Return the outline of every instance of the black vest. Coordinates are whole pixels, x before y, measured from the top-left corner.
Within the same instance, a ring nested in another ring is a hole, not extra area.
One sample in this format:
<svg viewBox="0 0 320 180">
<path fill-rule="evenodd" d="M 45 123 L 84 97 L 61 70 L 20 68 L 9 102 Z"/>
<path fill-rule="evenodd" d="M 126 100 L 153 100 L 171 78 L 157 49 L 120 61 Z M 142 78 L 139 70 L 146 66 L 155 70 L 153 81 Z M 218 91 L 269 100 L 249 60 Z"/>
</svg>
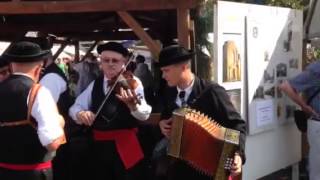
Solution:
<svg viewBox="0 0 320 180">
<path fill-rule="evenodd" d="M 0 127 L 0 142 L 1 146 L 0 151 L 0 162 L 20 164 L 30 164 L 42 162 L 49 160 L 46 156 L 47 152 L 46 148 L 42 146 L 38 137 L 36 129 L 35 129 L 29 125 L 20 125 L 22 126 L 4 127 Z M 27 119 L 27 110 L 28 112 L 27 101 L 28 95 L 34 81 L 25 76 L 19 75 L 11 75 L 7 80 L 3 81 L 0 85 L 0 95 L 1 99 L 0 104 L 0 121 L 5 122 L 9 122 L 25 120 Z"/>
<path fill-rule="evenodd" d="M 137 120 L 131 115 L 130 110 L 127 106 L 116 97 L 114 92 L 112 92 L 109 98 L 103 107 L 102 111 L 100 113 L 96 119 L 93 125 L 94 130 L 95 129 L 102 130 L 121 129 L 125 129 L 130 128 L 137 127 Z M 96 113 L 103 100 L 105 97 L 105 95 L 103 91 L 103 77 L 104 76 L 100 77 L 95 80 L 92 92 L 92 104 L 90 110 L 95 113 Z M 110 123 L 107 122 L 109 119 Z"/>
</svg>

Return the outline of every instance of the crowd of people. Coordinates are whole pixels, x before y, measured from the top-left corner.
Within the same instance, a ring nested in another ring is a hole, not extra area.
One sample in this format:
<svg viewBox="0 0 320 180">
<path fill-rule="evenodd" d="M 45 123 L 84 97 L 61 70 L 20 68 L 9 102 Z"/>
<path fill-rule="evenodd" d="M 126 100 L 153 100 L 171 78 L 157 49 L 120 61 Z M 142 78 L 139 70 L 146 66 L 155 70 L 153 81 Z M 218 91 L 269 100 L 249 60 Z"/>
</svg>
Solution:
<svg viewBox="0 0 320 180">
<path fill-rule="evenodd" d="M 88 179 L 101 180 L 105 179 L 120 180 L 145 180 L 160 179 L 167 180 L 184 178 L 189 179 L 213 179 L 211 177 L 201 173 L 182 161 L 169 159 L 165 152 L 160 159 L 154 156 L 154 148 L 159 141 L 170 139 L 172 124 L 172 113 L 175 109 L 187 106 L 206 114 L 223 126 L 240 132 L 239 147 L 233 156 L 229 179 L 237 178 L 241 173 L 245 158 L 244 148 L 245 144 L 246 124 L 232 104 L 224 88 L 213 82 L 207 81 L 196 76 L 191 70 L 191 63 L 194 53 L 178 45 L 171 45 L 162 49 L 156 66 L 161 70 L 163 79 L 167 84 L 161 87 L 161 94 L 154 90 L 155 82 L 152 74 L 142 55 L 136 56 L 134 66 L 128 66 L 130 52 L 122 44 L 115 42 L 110 42 L 98 45 L 97 50 L 98 58 L 91 54 L 78 63 L 67 63 L 69 68 L 56 63 L 50 49 L 35 43 L 22 41 L 14 44 L 3 54 L 0 60 L 0 138 L 1 146 L 0 151 L 0 180 L 75 180 Z M 148 120 L 153 112 L 161 113 L 160 121 L 156 124 L 149 124 Z M 160 163 L 164 158 L 167 163 Z"/>
</svg>

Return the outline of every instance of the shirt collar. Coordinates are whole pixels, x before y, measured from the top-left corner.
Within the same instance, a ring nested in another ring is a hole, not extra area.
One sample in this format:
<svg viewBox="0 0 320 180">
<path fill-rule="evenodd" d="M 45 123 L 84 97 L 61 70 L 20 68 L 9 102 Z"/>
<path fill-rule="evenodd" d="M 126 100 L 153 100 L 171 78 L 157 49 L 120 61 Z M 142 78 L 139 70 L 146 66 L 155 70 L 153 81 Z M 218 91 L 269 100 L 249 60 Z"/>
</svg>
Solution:
<svg viewBox="0 0 320 180">
<path fill-rule="evenodd" d="M 193 85 L 194 85 L 195 78 L 193 78 L 193 79 L 189 86 L 184 89 L 181 89 L 177 86 L 178 95 L 181 91 L 185 91 L 186 95 L 185 97 L 187 98 L 191 93 Z"/>
</svg>

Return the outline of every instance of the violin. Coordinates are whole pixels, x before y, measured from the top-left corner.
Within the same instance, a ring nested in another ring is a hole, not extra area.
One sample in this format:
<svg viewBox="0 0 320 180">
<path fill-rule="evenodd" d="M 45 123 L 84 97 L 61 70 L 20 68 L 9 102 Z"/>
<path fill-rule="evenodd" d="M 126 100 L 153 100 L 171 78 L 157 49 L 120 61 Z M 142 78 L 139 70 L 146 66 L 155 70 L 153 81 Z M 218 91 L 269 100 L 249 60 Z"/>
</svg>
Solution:
<svg viewBox="0 0 320 180">
<path fill-rule="evenodd" d="M 113 86 L 114 86 L 113 91 L 117 93 L 118 94 L 120 94 L 121 88 L 125 89 L 123 90 L 132 90 L 133 96 L 134 94 L 136 98 L 134 100 L 137 104 L 141 104 L 141 97 L 139 97 L 136 95 L 134 90 L 138 87 L 139 84 L 138 83 L 134 78 L 133 73 L 130 71 L 125 71 L 123 72 L 117 76 L 108 81 L 108 85 Z"/>
<path fill-rule="evenodd" d="M 111 81 L 107 83 L 110 85 L 111 83 L 111 86 L 104 99 L 98 109 L 95 117 L 98 117 L 104 105 L 107 101 L 111 94 L 111 92 L 115 92 L 114 91 L 119 94 L 120 94 L 121 88 L 125 89 L 126 90 L 130 89 L 136 98 L 134 99 L 135 103 L 140 104 L 141 104 L 141 96 L 137 96 L 134 90 L 138 87 L 138 83 L 134 78 L 133 73 L 129 71 L 126 71 L 127 66 L 132 62 L 136 55 L 132 54 L 125 66 L 119 73 L 120 74 L 116 76 L 110 80 Z"/>
</svg>

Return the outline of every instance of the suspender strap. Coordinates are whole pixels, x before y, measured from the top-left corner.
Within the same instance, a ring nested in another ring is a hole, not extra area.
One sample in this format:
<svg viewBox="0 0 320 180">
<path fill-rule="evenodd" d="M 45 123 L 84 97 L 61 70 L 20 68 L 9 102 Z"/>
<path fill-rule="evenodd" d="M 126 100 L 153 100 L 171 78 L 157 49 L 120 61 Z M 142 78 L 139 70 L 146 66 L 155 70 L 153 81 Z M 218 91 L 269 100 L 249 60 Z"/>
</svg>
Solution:
<svg viewBox="0 0 320 180">
<path fill-rule="evenodd" d="M 30 125 L 36 129 L 36 122 L 32 121 L 31 118 L 31 114 L 32 108 L 34 104 L 36 97 L 41 86 L 40 84 L 36 83 L 34 83 L 31 89 L 29 96 L 28 108 L 27 121 L 29 121 Z"/>
</svg>

